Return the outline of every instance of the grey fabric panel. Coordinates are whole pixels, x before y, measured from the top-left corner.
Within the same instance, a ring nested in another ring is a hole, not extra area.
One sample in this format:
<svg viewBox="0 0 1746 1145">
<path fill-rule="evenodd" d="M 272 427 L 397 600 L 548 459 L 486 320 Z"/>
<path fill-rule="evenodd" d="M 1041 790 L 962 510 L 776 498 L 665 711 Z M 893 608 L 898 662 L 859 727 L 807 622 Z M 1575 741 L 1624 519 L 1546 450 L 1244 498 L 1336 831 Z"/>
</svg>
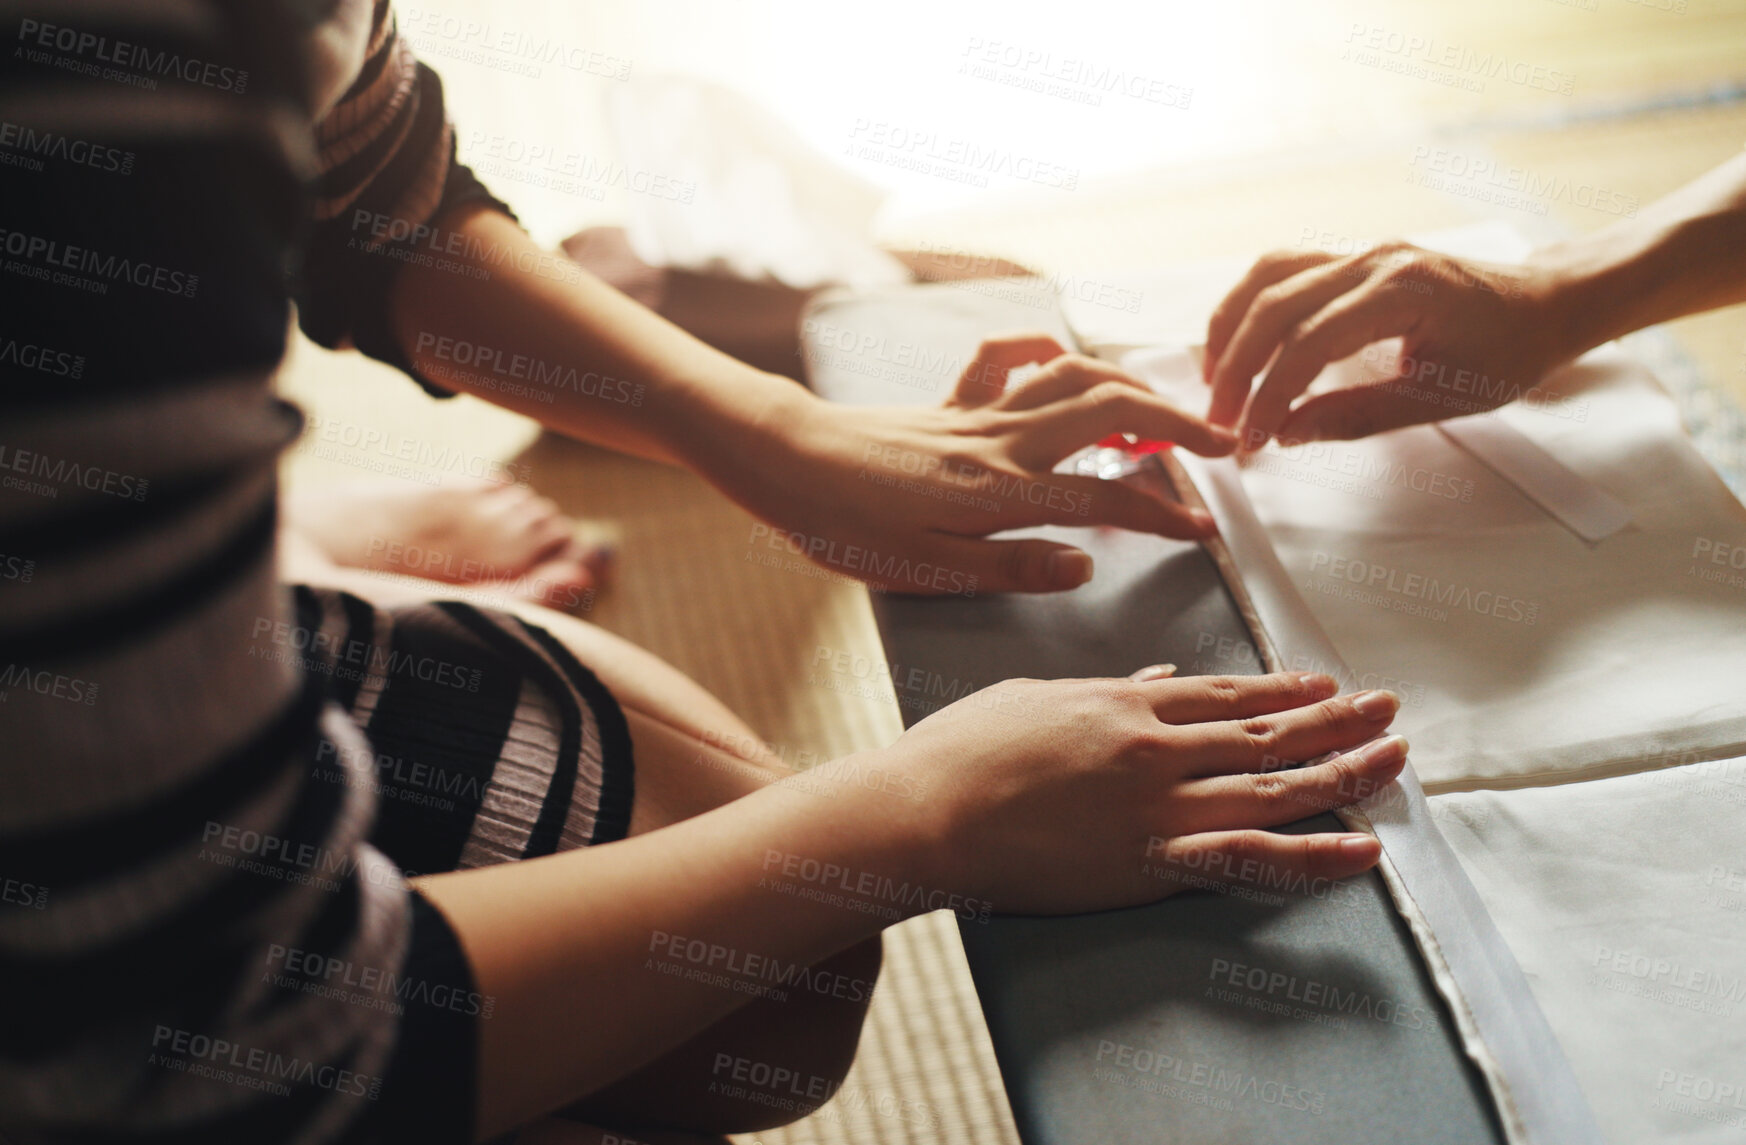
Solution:
<svg viewBox="0 0 1746 1145">
<path fill-rule="evenodd" d="M 999 918 L 961 928 L 1021 1135 L 1034 1145 L 1089 1141 L 1223 1141 L 1501 1143 L 1483 1082 L 1472 1067 L 1378 875 L 1371 874 L 1321 896 L 1262 891 L 1253 899 L 1191 891 L 1147 908 L 1064 919 Z M 1198 548 L 1130 534 L 1084 532 L 1072 538 L 1092 551 L 1100 574 L 1081 591 L 1048 597 L 881 598 L 877 610 L 888 661 L 904 669 L 896 682 L 907 725 L 970 687 L 1008 676 L 1121 675 L 1146 663 L 1171 660 L 1190 672 L 1206 648 L 1249 644 L 1247 634 L 1211 563 Z M 1341 830 L 1338 820 L 1325 814 L 1298 825 L 1297 830 Z"/>
<path fill-rule="evenodd" d="M 1205 893 L 1187 894 L 1151 907 L 1068 919 L 1001 919 L 961 929 L 1022 1138 L 1036 1145 L 1086 1141 L 1289 1142 L 1298 1145 L 1411 1142 L 1452 1145 L 1502 1141 L 1482 1079 L 1468 1065 L 1407 933 L 1376 876 L 1367 876 L 1333 899 L 1291 898 L 1282 906 Z M 1332 817 L 1317 817 L 1291 830 L 1339 829 Z M 1249 989 L 1265 973 L 1268 985 Z"/>
<path fill-rule="evenodd" d="M 1322 895 L 1260 893 L 1251 899 L 1194 891 L 1141 909 L 1059 919 L 1002 918 L 963 925 L 966 947 L 1020 1133 L 1032 1145 L 1090 1141 L 1223 1141 L 1501 1143 L 1502 1137 L 1482 1081 L 1472 1067 L 1378 876 L 1372 874 Z M 1098 577 L 1074 593 L 1038 597 L 922 598 L 879 596 L 875 606 L 906 725 L 975 688 L 1002 678 L 1120 675 L 1152 662 L 1173 661 L 1184 670 L 1240 671 L 1256 662 L 1247 632 L 1212 563 L 1197 546 L 1109 530 L 1039 529 L 1035 535 L 1069 537 L 1097 560 Z M 988 332 L 1066 328 L 1036 307 L 947 287 L 923 287 L 858 298 L 825 298 L 813 307 L 803 336 L 852 330 L 875 360 L 906 357 L 910 373 L 871 369 L 867 358 L 807 351 L 811 384 L 827 398 L 864 404 L 938 402 L 951 382 L 929 391 L 918 384 L 932 362 L 962 357 Z M 1332 816 L 1320 816 L 1295 830 L 1339 829 Z"/>
</svg>

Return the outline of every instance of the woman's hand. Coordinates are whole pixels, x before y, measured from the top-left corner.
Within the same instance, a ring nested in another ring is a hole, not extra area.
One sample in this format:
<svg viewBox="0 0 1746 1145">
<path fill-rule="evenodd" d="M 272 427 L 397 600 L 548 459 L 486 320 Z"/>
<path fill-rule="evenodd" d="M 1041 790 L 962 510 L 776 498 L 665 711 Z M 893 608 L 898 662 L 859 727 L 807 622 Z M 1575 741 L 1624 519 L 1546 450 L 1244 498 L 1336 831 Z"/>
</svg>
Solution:
<svg viewBox="0 0 1746 1145">
<path fill-rule="evenodd" d="M 1070 354 L 1045 334 L 986 340 L 943 407 L 848 408 L 817 400 L 802 392 L 766 415 L 759 429 L 769 447 L 740 450 L 711 476 L 724 490 L 774 527 L 762 542 L 883 588 L 915 593 L 1047 592 L 1075 588 L 1091 577 L 1091 558 L 1071 546 L 1035 539 L 989 541 L 990 533 L 1037 525 L 1109 525 L 1176 538 L 1200 538 L 1215 530 L 1210 517 L 1120 483 L 1051 471 L 1061 460 L 1114 432 L 1171 441 L 1205 455 L 1223 455 L 1235 448 L 1235 436 L 1180 411 L 1142 384 L 1105 363 Z M 1008 373 L 1029 363 L 1044 363 L 1033 377 L 1009 389 Z"/>
<path fill-rule="evenodd" d="M 1203 370 L 1213 392 L 1208 418 L 1220 425 L 1236 425 L 1243 450 L 1258 449 L 1274 436 L 1289 441 L 1351 438 L 1492 408 L 1530 391 L 1547 372 L 1587 347 L 1574 343 L 1555 306 L 1559 276 L 1538 266 L 1499 266 L 1459 259 L 1395 241 L 1347 258 L 1316 251 L 1282 251 L 1263 256 L 1217 308 L 1209 325 Z M 1381 382 L 1321 393 L 1292 406 L 1324 367 L 1394 336 L 1403 340 L 1396 366 Z M 1253 378 L 1265 368 L 1267 374 L 1251 394 Z"/>
<path fill-rule="evenodd" d="M 1384 691 L 1335 698 L 1336 682 L 1322 674 L 1284 673 L 1266 676 L 1131 680 L 1006 681 L 965 698 L 918 723 L 885 752 L 887 766 L 911 770 L 929 789 L 928 805 L 935 810 L 932 866 L 944 888 L 990 903 L 1002 913 L 1056 914 L 1115 908 L 1152 901 L 1203 881 L 1285 888 L 1357 874 L 1375 864 L 1381 851 L 1373 836 L 1355 834 L 1282 835 L 1262 830 L 1365 799 L 1393 780 L 1405 763 L 1404 739 L 1375 739 L 1393 719 L 1399 700 Z M 1337 751 L 1346 753 L 1300 769 L 1292 765 Z"/>
</svg>

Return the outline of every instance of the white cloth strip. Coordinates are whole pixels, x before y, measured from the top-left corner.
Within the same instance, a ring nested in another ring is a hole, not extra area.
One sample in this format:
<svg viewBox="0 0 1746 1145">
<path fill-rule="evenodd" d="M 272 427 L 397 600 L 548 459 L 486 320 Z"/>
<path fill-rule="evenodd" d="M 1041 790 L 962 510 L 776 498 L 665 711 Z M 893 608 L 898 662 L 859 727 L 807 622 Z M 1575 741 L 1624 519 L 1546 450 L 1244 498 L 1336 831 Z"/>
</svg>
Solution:
<svg viewBox="0 0 1746 1145">
<path fill-rule="evenodd" d="M 1384 845 L 1383 876 L 1422 951 L 1438 988 L 1452 1008 L 1468 1054 L 1486 1079 L 1510 1145 L 1598 1145 L 1604 1139 L 1562 1049 L 1534 999 L 1524 975 L 1461 866 L 1434 823 L 1410 762 L 1396 783 L 1363 803 L 1351 820 L 1369 827 Z M 1179 454 L 1178 459 L 1217 523 L 1230 559 L 1219 564 L 1227 578 L 1236 577 L 1233 593 L 1250 604 L 1282 664 L 1333 665 L 1336 678 L 1350 676 L 1339 655 L 1294 588 L 1246 497 L 1236 463 Z"/>
<path fill-rule="evenodd" d="M 1435 429 L 1497 473 L 1571 532 L 1592 545 L 1614 534 L 1633 519 L 1628 506 L 1569 468 L 1524 434 L 1494 416 L 1476 415 L 1438 423 Z"/>
</svg>

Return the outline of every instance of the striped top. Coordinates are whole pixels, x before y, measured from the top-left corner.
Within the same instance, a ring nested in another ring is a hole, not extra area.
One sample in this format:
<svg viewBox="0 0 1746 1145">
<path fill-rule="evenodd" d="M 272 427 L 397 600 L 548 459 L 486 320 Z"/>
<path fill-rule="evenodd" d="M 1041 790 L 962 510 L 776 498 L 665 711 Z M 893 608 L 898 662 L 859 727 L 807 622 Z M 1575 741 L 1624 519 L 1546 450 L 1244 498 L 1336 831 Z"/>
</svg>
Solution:
<svg viewBox="0 0 1746 1145">
<path fill-rule="evenodd" d="M 454 159 L 437 80 L 398 41 L 385 1 L 361 20 L 351 0 L 0 0 L 9 47 L 0 60 L 0 774 L 0 976 L 9 998 L 0 1027 L 0 1134 L 13 1141 L 464 1141 L 473 1121 L 475 1029 L 452 1012 L 400 1003 L 408 979 L 470 991 L 470 973 L 447 923 L 366 840 L 374 812 L 368 745 L 348 716 L 278 652 L 298 622 L 274 570 L 277 454 L 299 434 L 301 415 L 271 393 L 295 287 L 311 334 L 398 360 L 384 320 L 393 244 L 348 244 L 358 209 L 417 228 L 460 201 L 489 198 Z M 323 79 L 346 58 L 363 67 L 316 129 Z M 286 970 L 301 969 L 300 988 L 282 989 Z M 326 970 L 312 990 L 311 959 Z"/>
<path fill-rule="evenodd" d="M 482 203 L 509 214 L 509 208 L 484 188 L 469 169 L 455 161 L 454 133 L 444 114 L 441 83 L 435 72 L 417 60 L 408 44 L 397 35 L 388 0 L 375 0 L 365 64 L 339 103 L 322 118 L 314 133 L 320 171 L 313 184 L 312 229 L 296 294 L 301 328 L 311 339 L 331 348 L 350 345 L 411 375 L 433 395 L 450 398 L 454 394 L 422 377 L 394 338 L 387 310 L 388 286 L 395 272 L 410 261 L 430 259 L 448 244 L 432 221 L 462 204 Z M 362 0 L 336 0 L 339 7 Z"/>
</svg>

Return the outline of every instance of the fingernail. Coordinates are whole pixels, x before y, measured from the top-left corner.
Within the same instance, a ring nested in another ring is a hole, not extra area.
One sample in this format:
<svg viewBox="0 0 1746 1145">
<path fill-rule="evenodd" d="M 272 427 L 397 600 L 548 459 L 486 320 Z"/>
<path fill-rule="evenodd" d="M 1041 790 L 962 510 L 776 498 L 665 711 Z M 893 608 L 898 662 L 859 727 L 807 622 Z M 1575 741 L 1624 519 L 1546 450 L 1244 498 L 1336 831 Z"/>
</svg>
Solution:
<svg viewBox="0 0 1746 1145">
<path fill-rule="evenodd" d="M 1380 852 L 1380 843 L 1374 836 L 1364 835 L 1349 835 L 1341 838 L 1338 845 L 1344 857 L 1354 859 L 1377 856 Z"/>
<path fill-rule="evenodd" d="M 1299 687 L 1311 692 L 1332 694 L 1338 687 L 1337 682 L 1330 676 L 1324 673 L 1314 672 L 1305 672 L 1298 676 Z"/>
<path fill-rule="evenodd" d="M 1353 708 L 1363 717 L 1370 720 L 1379 720 L 1391 717 L 1399 710 L 1399 697 L 1391 691 L 1372 690 L 1358 694 L 1352 698 Z"/>
<path fill-rule="evenodd" d="M 1140 669 L 1130 675 L 1129 679 L 1135 682 L 1145 682 L 1173 677 L 1177 669 L 1176 664 L 1157 664 Z"/>
<path fill-rule="evenodd" d="M 1046 576 L 1051 587 L 1064 590 L 1074 588 L 1087 582 L 1092 577 L 1094 565 L 1090 555 L 1080 550 L 1057 550 L 1049 555 L 1046 564 Z"/>
<path fill-rule="evenodd" d="M 1358 756 L 1366 764 L 1381 766 L 1404 760 L 1408 751 L 1408 742 L 1404 736 L 1392 735 L 1369 743 L 1358 750 Z"/>
<path fill-rule="evenodd" d="M 1192 510 L 1189 515 L 1196 528 L 1209 535 L 1217 531 L 1216 521 L 1209 512 L 1202 510 Z"/>
</svg>

